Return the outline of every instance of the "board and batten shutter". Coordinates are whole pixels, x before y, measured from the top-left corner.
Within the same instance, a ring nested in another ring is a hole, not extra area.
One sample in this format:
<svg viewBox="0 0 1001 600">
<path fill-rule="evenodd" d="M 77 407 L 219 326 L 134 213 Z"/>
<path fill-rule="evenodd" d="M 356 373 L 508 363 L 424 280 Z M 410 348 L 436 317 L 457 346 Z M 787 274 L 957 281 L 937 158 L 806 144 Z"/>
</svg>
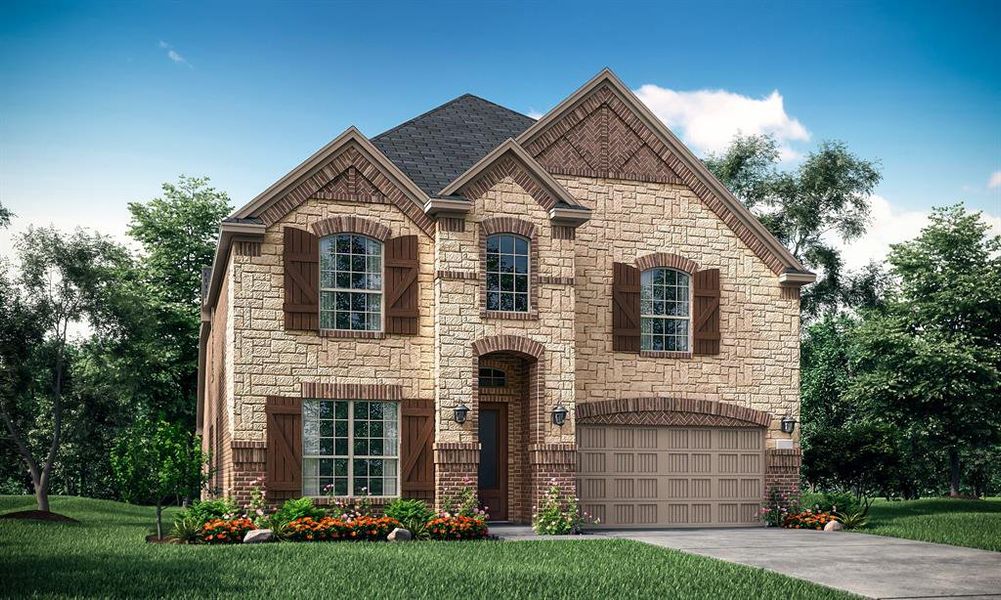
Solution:
<svg viewBox="0 0 1001 600">
<path fill-rule="evenodd" d="M 401 404 L 401 430 L 400 457 L 402 465 L 401 472 L 401 495 L 405 498 L 415 498 L 433 502 L 434 496 L 434 469 L 433 454 L 434 432 L 434 413 L 433 402 L 417 400 L 404 400 Z"/>
<path fill-rule="evenodd" d="M 627 264 L 621 263 L 613 263 L 612 306 L 613 351 L 634 352 L 640 352 L 640 270 Z"/>
<path fill-rule="evenodd" d="M 715 355 L 720 353 L 720 274 L 719 269 L 707 269 L 698 271 L 694 275 L 694 286 L 693 295 L 694 299 L 693 316 L 693 355 Z"/>
<path fill-rule="evenodd" d="M 318 237 L 307 231 L 292 227 L 285 227 L 283 244 L 284 286 L 284 317 L 286 330 L 298 330 L 319 331 L 319 242 Z"/>
<path fill-rule="evenodd" d="M 266 488 L 270 499 L 296 498 L 302 495 L 302 461 L 303 433 L 301 402 L 301 398 L 268 396 L 265 404 L 267 445 L 266 458 Z"/>
<path fill-rule="evenodd" d="M 389 238 L 385 244 L 385 333 L 413 335 L 418 333 L 419 319 L 419 297 L 418 278 L 419 266 L 418 243 L 416 234 Z"/>
</svg>

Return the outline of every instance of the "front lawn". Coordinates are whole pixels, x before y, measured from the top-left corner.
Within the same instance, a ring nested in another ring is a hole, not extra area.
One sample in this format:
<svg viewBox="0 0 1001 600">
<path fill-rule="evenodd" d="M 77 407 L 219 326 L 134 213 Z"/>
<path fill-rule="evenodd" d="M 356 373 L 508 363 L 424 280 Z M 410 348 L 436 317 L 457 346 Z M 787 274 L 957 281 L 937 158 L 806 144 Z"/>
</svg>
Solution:
<svg viewBox="0 0 1001 600">
<path fill-rule="evenodd" d="M 291 543 L 250 546 L 187 546 L 146 544 L 142 540 L 153 521 L 151 509 L 106 501 L 72 498 L 52 498 L 52 509 L 83 522 L 79 525 L 0 520 L 0 595 L 77 596 L 322 596 L 356 598 L 432 597 L 437 598 L 674 598 L 852 598 L 848 594 L 756 569 L 622 540 L 499 542 L 419 542 L 398 544 L 345 542 Z M 0 513 L 31 508 L 31 498 L 0 496 Z"/>
<path fill-rule="evenodd" d="M 931 498 L 912 501 L 875 501 L 871 507 L 869 523 L 860 532 L 997 551 L 1001 551 L 1001 497 L 982 500 L 966 500 L 943 498 Z"/>
</svg>

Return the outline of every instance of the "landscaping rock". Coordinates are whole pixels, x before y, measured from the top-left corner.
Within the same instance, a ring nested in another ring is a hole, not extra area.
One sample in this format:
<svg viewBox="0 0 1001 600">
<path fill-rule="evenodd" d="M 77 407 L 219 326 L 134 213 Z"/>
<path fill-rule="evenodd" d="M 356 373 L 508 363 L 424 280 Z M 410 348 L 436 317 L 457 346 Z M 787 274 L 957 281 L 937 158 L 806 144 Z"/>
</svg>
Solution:
<svg viewBox="0 0 1001 600">
<path fill-rule="evenodd" d="M 243 543 L 247 544 L 273 542 L 275 538 L 273 531 L 269 529 L 255 529 L 247 532 L 243 540 Z"/>
<path fill-rule="evenodd" d="M 835 521 L 829 521 L 824 527 L 824 532 L 833 532 L 840 531 L 844 529 L 842 523 Z"/>
<path fill-rule="evenodd" d="M 394 528 L 392 532 L 387 536 L 387 540 L 391 542 L 404 541 L 410 541 L 413 537 L 411 532 L 405 529 L 401 528 Z"/>
</svg>

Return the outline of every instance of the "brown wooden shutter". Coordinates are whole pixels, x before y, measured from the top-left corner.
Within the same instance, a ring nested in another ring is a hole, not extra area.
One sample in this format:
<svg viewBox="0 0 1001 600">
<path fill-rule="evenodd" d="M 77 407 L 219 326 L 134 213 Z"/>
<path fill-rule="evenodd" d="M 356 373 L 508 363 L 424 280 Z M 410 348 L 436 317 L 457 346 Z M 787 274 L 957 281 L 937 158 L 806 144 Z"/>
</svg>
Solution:
<svg viewBox="0 0 1001 600">
<path fill-rule="evenodd" d="M 266 400 L 267 445 L 266 456 L 266 488 L 269 499 L 282 499 L 295 498 L 302 495 L 302 418 L 300 398 L 268 396 Z"/>
<path fill-rule="evenodd" d="M 284 267 L 284 307 L 285 329 L 317 331 L 319 327 L 319 239 L 307 231 L 291 227 L 284 227 L 283 257 Z"/>
<path fill-rule="evenodd" d="M 401 491 L 403 497 L 423 499 L 431 503 L 434 499 L 434 471 L 433 454 L 434 432 L 435 427 L 433 402 L 416 400 L 404 400 L 401 404 L 401 442 L 400 457 L 402 464 Z"/>
<path fill-rule="evenodd" d="M 640 270 L 625 263 L 613 263 L 612 309 L 613 351 L 640 352 Z"/>
<path fill-rule="evenodd" d="M 708 269 L 694 273 L 693 338 L 694 342 L 693 355 L 715 355 L 720 353 L 720 316 L 719 312 L 720 290 L 720 280 L 719 269 Z"/>
<path fill-rule="evenodd" d="M 419 317 L 419 293 L 418 282 L 419 262 L 417 236 L 410 235 L 391 238 L 385 243 L 385 332 L 412 335 L 418 333 Z"/>
</svg>

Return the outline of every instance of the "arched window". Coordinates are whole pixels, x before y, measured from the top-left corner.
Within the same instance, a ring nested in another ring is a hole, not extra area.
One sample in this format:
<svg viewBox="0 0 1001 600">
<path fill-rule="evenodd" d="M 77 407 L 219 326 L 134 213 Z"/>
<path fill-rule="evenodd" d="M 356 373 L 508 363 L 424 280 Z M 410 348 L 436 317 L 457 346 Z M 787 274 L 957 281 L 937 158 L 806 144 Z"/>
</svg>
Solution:
<svg viewBox="0 0 1001 600">
<path fill-rule="evenodd" d="M 492 311 L 529 312 L 529 259 L 530 243 L 528 239 L 512 234 L 496 234 L 488 237 L 486 244 L 486 309 Z"/>
<path fill-rule="evenodd" d="M 687 273 L 670 268 L 654 268 L 642 272 L 641 279 L 640 309 L 641 317 L 641 350 L 650 351 L 671 351 L 686 352 L 690 350 L 691 278 Z"/>
<path fill-rule="evenodd" d="M 481 367 L 479 370 L 479 388 L 503 387 L 506 386 L 506 376 L 505 372 L 499 369 L 488 367 Z"/>
<path fill-rule="evenodd" d="M 375 239 L 353 233 L 341 233 L 322 238 L 320 242 L 320 327 L 324 329 L 378 331 L 382 329 L 382 265 L 383 244 Z"/>
</svg>

